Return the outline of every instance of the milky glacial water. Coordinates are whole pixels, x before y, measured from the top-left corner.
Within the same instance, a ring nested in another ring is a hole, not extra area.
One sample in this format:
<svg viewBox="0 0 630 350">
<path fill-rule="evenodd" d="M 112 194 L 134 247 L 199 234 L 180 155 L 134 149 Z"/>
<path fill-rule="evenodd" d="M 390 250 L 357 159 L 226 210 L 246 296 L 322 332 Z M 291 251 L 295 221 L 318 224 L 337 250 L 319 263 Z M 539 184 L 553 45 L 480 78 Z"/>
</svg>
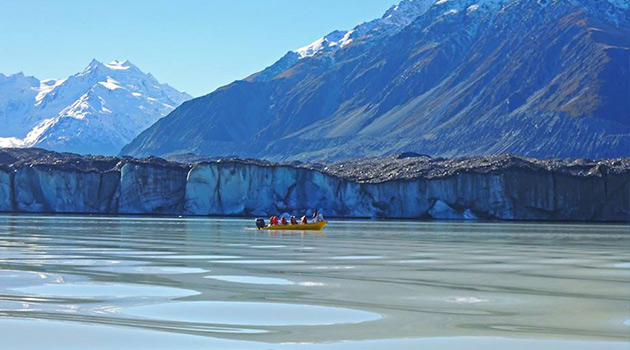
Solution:
<svg viewBox="0 0 630 350">
<path fill-rule="evenodd" d="M 252 229 L 254 220 L 181 218 L 0 215 L 0 341 L 3 349 L 411 349 L 630 349 L 630 225 L 576 225 L 572 224 L 334 221 L 321 233 L 259 231 Z"/>
</svg>

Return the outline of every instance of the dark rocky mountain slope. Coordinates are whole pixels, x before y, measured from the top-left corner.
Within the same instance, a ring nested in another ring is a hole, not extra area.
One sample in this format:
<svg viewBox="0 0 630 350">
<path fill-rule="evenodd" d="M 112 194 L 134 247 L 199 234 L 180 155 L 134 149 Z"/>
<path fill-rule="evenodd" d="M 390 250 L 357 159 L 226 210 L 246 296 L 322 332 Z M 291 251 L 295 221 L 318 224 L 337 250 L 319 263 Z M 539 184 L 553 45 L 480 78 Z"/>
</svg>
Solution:
<svg viewBox="0 0 630 350">
<path fill-rule="evenodd" d="M 588 157 L 593 158 L 630 156 L 630 6 L 622 1 L 591 0 L 553 1 L 532 0 L 438 1 L 416 0 L 403 2 L 382 19 L 361 25 L 350 32 L 335 32 L 307 48 L 291 52 L 266 70 L 184 104 L 145 131 L 123 149 L 122 154 L 141 156 L 192 153 L 211 156 L 232 155 L 279 160 L 341 159 L 350 157 L 379 156 L 408 151 L 448 157 L 508 153 L 534 157 Z"/>
</svg>

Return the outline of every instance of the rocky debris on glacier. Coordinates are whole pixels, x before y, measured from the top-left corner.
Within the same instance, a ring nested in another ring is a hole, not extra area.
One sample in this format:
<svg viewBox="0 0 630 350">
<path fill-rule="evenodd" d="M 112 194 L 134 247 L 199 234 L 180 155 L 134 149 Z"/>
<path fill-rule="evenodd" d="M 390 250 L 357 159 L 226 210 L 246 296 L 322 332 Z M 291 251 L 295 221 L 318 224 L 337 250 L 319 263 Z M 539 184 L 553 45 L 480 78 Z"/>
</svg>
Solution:
<svg viewBox="0 0 630 350">
<path fill-rule="evenodd" d="M 71 153 L 61 153 L 35 148 L 8 148 L 0 149 L 0 166 L 6 169 L 10 168 L 17 169 L 26 167 L 45 166 L 62 170 L 86 172 L 104 172 L 116 170 L 121 159 L 113 156 L 102 156 L 82 155 Z"/>
<path fill-rule="evenodd" d="M 505 155 L 450 159 L 407 153 L 380 158 L 357 159 L 334 163 L 274 163 L 264 160 L 229 158 L 211 160 L 198 157 L 194 163 L 173 162 L 156 157 L 146 158 L 87 156 L 34 149 L 0 149 L 0 211 L 29 212 L 59 212 L 141 214 L 258 216 L 286 212 L 299 215 L 313 208 L 325 208 L 328 216 L 345 217 L 463 219 L 602 221 L 630 221 L 630 158 L 600 160 L 574 159 L 536 159 Z"/>
<path fill-rule="evenodd" d="M 193 164 L 208 163 L 225 163 L 246 164 L 269 167 L 286 166 L 318 171 L 347 180 L 362 183 L 379 183 L 398 180 L 433 179 L 450 177 L 462 172 L 470 172 L 482 174 L 511 170 L 547 171 L 574 176 L 601 176 L 605 174 L 619 174 L 630 170 L 630 158 L 593 160 L 584 158 L 570 159 L 538 159 L 507 154 L 486 156 L 454 158 L 454 159 L 424 155 L 411 152 L 405 152 L 385 157 L 374 157 L 360 158 L 328 163 L 312 162 L 305 163 L 298 161 L 276 163 L 264 160 L 233 157 L 216 157 L 200 156 L 192 154 L 174 155 L 168 158 L 177 162 L 189 162 Z M 157 159 L 162 159 L 158 157 L 151 157 Z"/>
<path fill-rule="evenodd" d="M 544 171 L 575 176 L 601 176 L 605 174 L 616 174 L 627 172 L 630 168 L 630 158 L 592 160 L 583 158 L 577 159 L 539 159 L 516 156 L 507 154 L 450 159 L 441 157 L 433 158 L 429 156 L 412 153 L 402 153 L 381 158 L 366 158 L 342 161 L 326 165 L 322 170 L 328 173 L 348 180 L 369 183 L 377 183 L 395 180 L 431 179 L 449 177 L 462 172 L 470 172 L 482 174 L 495 173 L 508 170 L 523 171 Z"/>
</svg>

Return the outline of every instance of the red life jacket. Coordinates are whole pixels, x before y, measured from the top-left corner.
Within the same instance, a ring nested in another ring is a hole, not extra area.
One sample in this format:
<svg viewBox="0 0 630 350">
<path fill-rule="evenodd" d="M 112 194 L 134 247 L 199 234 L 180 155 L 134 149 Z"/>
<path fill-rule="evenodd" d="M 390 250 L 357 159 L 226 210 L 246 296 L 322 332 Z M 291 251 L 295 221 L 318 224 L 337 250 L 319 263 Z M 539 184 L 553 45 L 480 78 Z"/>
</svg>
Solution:
<svg viewBox="0 0 630 350">
<path fill-rule="evenodd" d="M 286 217 L 282 216 L 284 217 L 281 217 L 281 221 L 280 221 L 282 225 L 286 225 L 287 224 Z"/>
</svg>

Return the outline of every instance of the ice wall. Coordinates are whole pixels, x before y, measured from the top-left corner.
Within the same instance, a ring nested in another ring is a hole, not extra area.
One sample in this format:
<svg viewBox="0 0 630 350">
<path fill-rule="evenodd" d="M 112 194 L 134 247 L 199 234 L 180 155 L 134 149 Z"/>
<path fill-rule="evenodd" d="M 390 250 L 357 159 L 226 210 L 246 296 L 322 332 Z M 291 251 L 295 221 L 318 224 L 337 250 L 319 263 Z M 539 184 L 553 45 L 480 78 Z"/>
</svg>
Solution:
<svg viewBox="0 0 630 350">
<path fill-rule="evenodd" d="M 148 163 L 140 163 L 132 162 L 121 166 L 120 196 L 118 212 L 126 214 L 181 214 L 183 211 L 188 167 L 174 166 L 155 165 Z"/>
<path fill-rule="evenodd" d="M 191 215 L 268 215 L 272 213 L 287 212 L 301 215 L 308 209 L 326 208 L 328 215 L 354 217 L 371 215 L 369 210 L 364 210 L 359 205 L 368 201 L 361 197 L 366 195 L 357 183 L 349 182 L 315 171 L 285 166 L 261 166 L 252 164 L 232 163 L 224 163 L 199 164 L 191 169 L 186 186 L 185 213 Z"/>
<path fill-rule="evenodd" d="M 301 216 L 310 209 L 323 208 L 326 216 L 352 218 L 469 219 L 592 221 L 630 221 L 630 170 L 611 162 L 596 167 L 586 166 L 569 168 L 522 166 L 517 162 L 500 158 L 489 166 L 460 166 L 453 170 L 450 163 L 444 169 L 430 172 L 401 178 L 387 175 L 390 180 L 370 177 L 355 179 L 344 173 L 314 167 L 282 165 L 253 161 L 230 160 L 209 162 L 191 165 L 152 160 L 121 159 L 111 163 L 86 162 L 85 169 L 80 166 L 70 166 L 56 159 L 39 162 L 0 164 L 0 212 L 71 212 L 76 213 L 265 216 L 287 212 Z"/>
<path fill-rule="evenodd" d="M 264 216 L 284 212 L 300 215 L 309 209 L 325 208 L 327 215 L 341 217 L 468 219 L 480 218 L 513 220 L 628 221 L 630 201 L 629 173 L 600 176 L 572 176 L 547 172 L 522 170 L 493 173 L 462 172 L 455 175 L 443 178 L 389 181 L 381 183 L 362 183 L 344 180 L 318 171 L 284 166 L 265 166 L 237 163 L 211 163 L 197 165 L 190 170 L 186 187 L 184 213 L 188 215 L 227 215 Z"/>
<path fill-rule="evenodd" d="M 0 212 L 6 212 L 12 210 L 12 196 L 11 177 L 11 173 L 10 169 L 4 169 L 0 168 Z"/>
<path fill-rule="evenodd" d="M 19 169 L 15 172 L 11 188 L 14 198 L 14 210 L 20 212 L 54 212 L 77 213 L 116 213 L 116 204 L 118 188 L 120 180 L 120 172 L 108 172 L 104 173 L 94 172 L 70 171 L 48 166 L 34 166 Z"/>
</svg>

